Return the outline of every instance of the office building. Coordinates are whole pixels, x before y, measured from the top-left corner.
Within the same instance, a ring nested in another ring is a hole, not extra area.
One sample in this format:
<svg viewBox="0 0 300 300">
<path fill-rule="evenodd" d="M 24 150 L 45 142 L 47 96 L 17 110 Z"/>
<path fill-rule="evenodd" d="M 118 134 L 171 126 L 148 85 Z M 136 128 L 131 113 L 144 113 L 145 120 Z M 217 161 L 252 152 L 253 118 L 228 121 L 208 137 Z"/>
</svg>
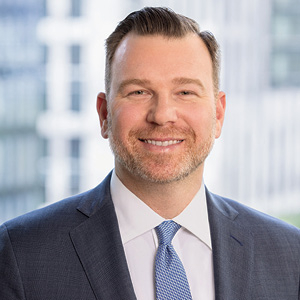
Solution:
<svg viewBox="0 0 300 300">
<path fill-rule="evenodd" d="M 43 88 L 44 70 L 43 62 L 44 52 L 35 34 L 36 28 L 40 18 L 44 16 L 44 8 L 41 1 L 18 1 L 0 0 L 0 223 L 5 220 L 34 209 L 44 202 L 44 179 L 40 165 L 44 149 L 43 139 L 38 134 L 36 130 L 36 120 L 43 107 L 44 92 Z"/>
</svg>

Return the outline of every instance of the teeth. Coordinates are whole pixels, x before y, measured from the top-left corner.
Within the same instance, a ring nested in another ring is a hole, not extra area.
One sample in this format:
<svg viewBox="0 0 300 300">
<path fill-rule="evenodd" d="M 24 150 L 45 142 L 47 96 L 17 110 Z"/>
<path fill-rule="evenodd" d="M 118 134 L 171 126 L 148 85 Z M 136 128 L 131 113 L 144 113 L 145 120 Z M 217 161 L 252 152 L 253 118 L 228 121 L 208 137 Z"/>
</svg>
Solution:
<svg viewBox="0 0 300 300">
<path fill-rule="evenodd" d="M 149 140 L 148 140 L 144 140 L 144 142 L 154 145 L 159 146 L 167 146 L 180 143 L 182 141 L 180 140 L 161 141 Z"/>
</svg>

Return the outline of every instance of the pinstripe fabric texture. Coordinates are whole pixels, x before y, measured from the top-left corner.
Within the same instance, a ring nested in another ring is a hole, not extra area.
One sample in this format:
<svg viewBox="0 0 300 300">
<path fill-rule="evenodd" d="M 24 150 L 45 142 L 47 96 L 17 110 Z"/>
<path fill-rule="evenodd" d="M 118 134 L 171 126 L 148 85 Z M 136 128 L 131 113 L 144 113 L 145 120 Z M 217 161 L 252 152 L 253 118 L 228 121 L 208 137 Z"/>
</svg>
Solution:
<svg viewBox="0 0 300 300">
<path fill-rule="evenodd" d="M 171 243 L 174 236 L 181 226 L 173 221 L 165 221 L 155 228 L 158 236 L 159 244 L 156 256 L 155 263 L 155 272 L 156 294 L 156 300 L 187 300 L 192 299 L 189 286 L 184 268 L 181 261 Z"/>
</svg>

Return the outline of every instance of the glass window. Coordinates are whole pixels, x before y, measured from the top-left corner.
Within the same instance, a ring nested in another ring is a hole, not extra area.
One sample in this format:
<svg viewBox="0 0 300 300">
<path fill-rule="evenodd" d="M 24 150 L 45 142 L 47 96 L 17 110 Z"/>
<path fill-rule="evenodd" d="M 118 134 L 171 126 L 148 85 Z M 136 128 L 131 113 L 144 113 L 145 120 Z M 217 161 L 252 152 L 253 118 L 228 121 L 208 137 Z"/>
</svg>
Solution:
<svg viewBox="0 0 300 300">
<path fill-rule="evenodd" d="M 286 80 L 288 73 L 288 62 L 287 58 L 284 54 L 280 53 L 274 53 L 272 59 L 273 57 L 273 63 L 272 82 L 274 86 L 279 86 Z"/>
<path fill-rule="evenodd" d="M 80 64 L 81 58 L 81 46 L 79 45 L 72 45 L 71 48 L 71 63 L 75 65 L 76 65 Z"/>
<path fill-rule="evenodd" d="M 279 51 L 272 56 L 273 61 L 273 65 L 272 80 L 273 85 L 278 87 L 283 86 L 298 86 L 300 83 L 300 60 L 299 56 L 300 50 L 299 52 L 295 51 L 295 52 L 291 51 L 279 52 Z"/>
<path fill-rule="evenodd" d="M 38 87 L 40 102 L 40 106 L 39 108 L 43 111 L 47 110 L 48 106 L 47 84 L 45 80 L 39 82 L 40 84 L 39 89 Z"/>
<path fill-rule="evenodd" d="M 82 1 L 80 0 L 71 0 L 71 11 L 70 13 L 72 17 L 78 17 L 82 15 Z"/>
<path fill-rule="evenodd" d="M 79 193 L 80 183 L 80 178 L 79 173 L 72 173 L 70 180 L 70 192 L 71 194 L 75 194 Z"/>
<path fill-rule="evenodd" d="M 70 144 L 70 156 L 73 158 L 79 158 L 80 156 L 80 139 L 78 138 L 73 138 L 75 139 L 71 139 Z"/>
<path fill-rule="evenodd" d="M 3 166 L 1 167 L 0 168 L 0 187 L 3 186 L 3 180 L 5 171 L 4 164 L 4 150 L 2 137 L 0 135 L 0 166 Z"/>
<path fill-rule="evenodd" d="M 43 64 L 47 64 L 48 62 L 49 49 L 47 45 L 42 45 L 41 48 L 41 60 Z"/>
<path fill-rule="evenodd" d="M 70 162 L 71 164 L 70 168 L 71 172 L 70 179 L 70 190 L 71 194 L 75 194 L 79 192 L 80 182 L 80 150 L 81 142 L 79 138 L 75 138 L 70 141 L 70 154 L 71 158 Z"/>
<path fill-rule="evenodd" d="M 289 19 L 289 16 L 285 15 L 278 15 L 274 18 L 273 22 L 274 22 L 273 30 L 274 34 L 278 35 L 279 36 L 285 36 L 289 34 L 291 29 L 291 23 Z"/>
<path fill-rule="evenodd" d="M 42 12 L 42 16 L 47 16 L 48 14 L 47 1 L 49 0 L 42 0 L 41 8 Z"/>
<path fill-rule="evenodd" d="M 1 126 L 4 122 L 4 117 L 5 113 L 3 112 L 5 112 L 4 108 L 5 104 L 4 97 L 4 86 L 1 76 L 1 69 L 0 72 L 0 128 Z"/>
<path fill-rule="evenodd" d="M 300 14 L 299 5 L 293 1 L 275 0 L 273 4 L 273 12 L 272 16 L 273 20 L 272 33 L 273 54 L 271 59 L 272 69 L 272 82 L 273 86 L 278 87 L 299 86 L 300 82 L 300 45 L 298 37 L 300 33 Z"/>
<path fill-rule="evenodd" d="M 71 84 L 71 110 L 76 111 L 80 111 L 81 107 L 81 83 L 78 81 L 73 81 Z"/>
<path fill-rule="evenodd" d="M 42 157 L 46 157 L 49 156 L 49 142 L 47 138 L 42 138 L 39 140 L 41 147 L 41 149 Z"/>
</svg>

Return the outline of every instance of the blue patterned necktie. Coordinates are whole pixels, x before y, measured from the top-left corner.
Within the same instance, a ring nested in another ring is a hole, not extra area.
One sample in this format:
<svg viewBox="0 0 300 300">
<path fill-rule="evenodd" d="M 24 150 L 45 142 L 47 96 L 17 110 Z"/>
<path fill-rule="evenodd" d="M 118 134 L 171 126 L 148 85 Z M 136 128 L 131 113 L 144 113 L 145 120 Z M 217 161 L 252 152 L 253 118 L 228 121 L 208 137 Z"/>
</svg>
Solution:
<svg viewBox="0 0 300 300">
<path fill-rule="evenodd" d="M 181 261 L 171 243 L 174 236 L 181 226 L 173 221 L 165 221 L 155 228 L 158 236 L 159 244 L 157 251 L 155 262 L 155 271 L 156 293 L 156 300 L 187 300 L 192 299 L 189 286 L 184 268 Z"/>
</svg>

